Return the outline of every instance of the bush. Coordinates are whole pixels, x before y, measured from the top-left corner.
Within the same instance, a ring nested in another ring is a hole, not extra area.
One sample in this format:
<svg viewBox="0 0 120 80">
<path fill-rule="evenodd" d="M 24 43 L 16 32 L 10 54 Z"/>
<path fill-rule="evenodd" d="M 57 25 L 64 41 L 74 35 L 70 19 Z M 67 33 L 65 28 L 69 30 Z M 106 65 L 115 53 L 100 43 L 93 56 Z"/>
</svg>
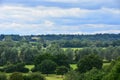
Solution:
<svg viewBox="0 0 120 80">
<path fill-rule="evenodd" d="M 30 75 L 25 75 L 23 76 L 24 80 L 32 80 Z"/>
<path fill-rule="evenodd" d="M 11 74 L 9 80 L 24 80 L 22 73 L 16 72 L 15 72 Z"/>
<path fill-rule="evenodd" d="M 51 60 L 45 60 L 41 62 L 42 63 L 38 65 L 38 70 L 44 74 L 48 74 L 46 75 L 54 73 L 56 69 L 57 64 L 53 61 Z"/>
<path fill-rule="evenodd" d="M 35 67 L 30 70 L 33 72 L 37 72 L 38 71 L 37 67 Z"/>
<path fill-rule="evenodd" d="M 56 73 L 56 74 L 61 75 L 63 75 L 68 72 L 68 68 L 64 66 L 59 66 L 58 68 L 57 66 Z"/>
<path fill-rule="evenodd" d="M 0 80 L 7 80 L 7 76 L 5 74 L 1 73 L 0 74 Z"/>
<path fill-rule="evenodd" d="M 2 68 L 0 68 L 0 72 L 4 72 L 4 69 Z"/>
<path fill-rule="evenodd" d="M 90 70 L 94 67 L 98 69 L 102 69 L 103 62 L 101 58 L 97 55 L 93 54 L 89 54 L 91 55 L 88 55 L 84 57 L 81 59 L 80 60 L 77 65 L 78 69 L 78 71 L 82 73 L 86 72 Z"/>
<path fill-rule="evenodd" d="M 45 78 L 42 74 L 37 72 L 38 73 L 32 73 L 30 74 L 31 80 L 45 80 Z"/>
<path fill-rule="evenodd" d="M 81 76 L 78 72 L 74 71 L 69 71 L 65 76 L 63 80 L 83 80 L 81 77 Z"/>
<path fill-rule="evenodd" d="M 25 73 L 29 72 L 29 69 L 25 68 L 25 64 L 23 63 L 19 63 L 15 65 L 10 65 L 4 68 L 5 72 L 9 73 L 16 72 L 21 72 Z"/>
<path fill-rule="evenodd" d="M 33 73 L 26 75 L 23 76 L 24 80 L 46 80 L 44 76 L 40 73 L 36 72 L 37 73 Z"/>
</svg>

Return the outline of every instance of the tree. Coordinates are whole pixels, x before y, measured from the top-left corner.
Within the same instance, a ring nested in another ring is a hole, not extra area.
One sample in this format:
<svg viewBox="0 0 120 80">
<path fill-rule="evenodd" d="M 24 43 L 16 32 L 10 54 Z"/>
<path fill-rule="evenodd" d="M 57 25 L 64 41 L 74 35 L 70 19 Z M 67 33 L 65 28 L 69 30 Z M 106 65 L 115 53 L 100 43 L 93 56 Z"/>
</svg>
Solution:
<svg viewBox="0 0 120 80">
<path fill-rule="evenodd" d="M 37 72 L 38 73 L 32 73 L 30 74 L 31 80 L 45 80 L 45 78 L 42 74 Z"/>
<path fill-rule="evenodd" d="M 4 71 L 8 73 L 15 72 L 21 72 L 25 73 L 29 72 L 29 69 L 25 68 L 25 64 L 23 63 L 19 63 L 15 65 L 10 65 L 4 68 Z"/>
<path fill-rule="evenodd" d="M 57 64 L 59 66 L 67 66 L 65 67 L 70 68 L 68 56 L 67 56 L 63 53 L 59 54 L 58 54 L 54 56 L 54 60 Z"/>
<path fill-rule="evenodd" d="M 78 69 L 78 71 L 82 73 L 86 72 L 90 70 L 94 67 L 98 69 L 101 69 L 102 67 L 102 63 L 103 65 L 102 59 L 98 56 L 94 54 L 89 54 L 91 55 L 88 55 L 84 57 L 79 61 L 77 65 Z"/>
<path fill-rule="evenodd" d="M 120 57 L 119 59 L 115 61 L 115 63 L 112 68 L 110 72 L 106 75 L 104 77 L 102 80 L 120 80 Z M 110 67 L 111 67 L 111 66 L 110 65 Z"/>
<path fill-rule="evenodd" d="M 54 61 L 50 60 L 45 60 L 41 62 L 42 63 L 38 65 L 38 70 L 44 74 L 48 74 L 46 75 L 53 73 L 54 73 L 54 72 L 56 69 L 57 65 Z"/>
<path fill-rule="evenodd" d="M 66 74 L 64 79 L 62 80 L 83 80 L 79 78 L 81 77 L 79 73 L 75 71 L 71 71 Z"/>
<path fill-rule="evenodd" d="M 71 63 L 72 65 L 74 57 L 74 53 L 72 49 L 67 49 L 66 48 L 65 53 L 68 58 L 70 64 Z"/>
<path fill-rule="evenodd" d="M 89 71 L 85 73 L 84 74 L 84 80 L 102 80 L 103 76 L 105 75 L 104 72 L 95 68 L 94 68 Z"/>
<path fill-rule="evenodd" d="M 27 47 L 23 47 L 21 50 L 20 57 L 21 57 L 21 61 L 26 63 L 27 64 L 33 64 L 34 58 L 35 53 L 33 52 L 32 48 Z"/>
<path fill-rule="evenodd" d="M 50 44 L 46 49 L 46 53 L 51 53 L 49 54 L 55 55 L 60 54 L 64 52 L 58 44 Z"/>
<path fill-rule="evenodd" d="M 52 60 L 54 59 L 54 56 L 48 53 L 45 53 L 41 54 L 37 56 L 36 57 L 34 61 L 35 67 L 39 64 L 41 64 L 41 62 L 47 59 Z"/>
<path fill-rule="evenodd" d="M 62 75 L 62 78 L 64 74 L 67 73 L 69 69 L 67 67 L 63 66 L 59 66 L 58 68 L 57 66 L 56 73 L 58 75 Z"/>
</svg>

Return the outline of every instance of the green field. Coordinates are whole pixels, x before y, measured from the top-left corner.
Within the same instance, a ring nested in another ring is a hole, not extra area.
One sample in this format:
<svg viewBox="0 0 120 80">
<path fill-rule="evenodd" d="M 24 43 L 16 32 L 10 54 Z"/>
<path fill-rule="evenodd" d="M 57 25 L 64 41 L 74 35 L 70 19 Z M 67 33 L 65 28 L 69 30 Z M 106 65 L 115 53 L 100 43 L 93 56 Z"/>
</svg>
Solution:
<svg viewBox="0 0 120 80">
<path fill-rule="evenodd" d="M 77 65 L 75 64 L 71 64 L 70 66 L 73 70 L 77 69 Z"/>
<path fill-rule="evenodd" d="M 35 65 L 26 65 L 25 67 L 29 69 L 30 70 L 35 67 L 33 66 Z"/>
<path fill-rule="evenodd" d="M 51 75 L 46 76 L 46 79 L 49 80 L 62 80 L 64 79 L 60 76 L 62 75 L 49 74 Z"/>
<path fill-rule="evenodd" d="M 84 48 L 61 48 L 64 50 L 68 49 L 77 50 L 77 49 L 80 50 Z"/>
</svg>

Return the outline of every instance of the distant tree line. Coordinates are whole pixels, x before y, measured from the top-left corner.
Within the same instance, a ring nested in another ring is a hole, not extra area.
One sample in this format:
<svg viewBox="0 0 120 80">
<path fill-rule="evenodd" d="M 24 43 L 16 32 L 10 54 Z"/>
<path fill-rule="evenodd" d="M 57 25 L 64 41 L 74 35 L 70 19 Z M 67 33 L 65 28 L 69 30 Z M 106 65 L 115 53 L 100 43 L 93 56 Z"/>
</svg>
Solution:
<svg viewBox="0 0 120 80">
<path fill-rule="evenodd" d="M 120 46 L 120 34 L 102 34 L 86 35 L 70 35 L 61 34 L 57 35 L 28 35 L 24 36 L 16 35 L 0 35 L 0 41 L 12 40 L 13 41 L 19 41 L 34 42 L 39 42 L 43 43 L 44 46 L 46 46 L 50 44 L 51 43 L 57 43 L 59 46 L 64 47 L 92 47 L 90 46 L 101 47 L 116 46 Z"/>
</svg>

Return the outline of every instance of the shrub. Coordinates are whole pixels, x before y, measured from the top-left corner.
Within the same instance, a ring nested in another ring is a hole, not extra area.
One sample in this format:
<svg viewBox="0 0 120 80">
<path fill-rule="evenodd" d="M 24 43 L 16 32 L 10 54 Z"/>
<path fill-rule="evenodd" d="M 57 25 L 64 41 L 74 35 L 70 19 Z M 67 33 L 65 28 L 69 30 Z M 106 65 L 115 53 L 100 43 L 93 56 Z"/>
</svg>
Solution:
<svg viewBox="0 0 120 80">
<path fill-rule="evenodd" d="M 90 70 L 94 67 L 98 69 L 101 69 L 103 64 L 102 60 L 99 56 L 94 54 L 89 54 L 91 55 L 88 55 L 84 57 L 81 59 L 80 60 L 77 65 L 78 69 L 78 71 L 82 73 L 86 72 Z"/>
<path fill-rule="evenodd" d="M 15 72 L 11 74 L 9 80 L 24 80 L 22 73 L 16 72 Z"/>
<path fill-rule="evenodd" d="M 35 67 L 30 70 L 33 72 L 37 72 L 38 71 L 37 67 Z"/>
<path fill-rule="evenodd" d="M 56 74 L 61 75 L 63 75 L 68 72 L 68 68 L 64 66 L 59 66 L 58 68 L 57 66 L 56 73 Z"/>
<path fill-rule="evenodd" d="M 37 72 L 38 73 L 32 73 L 30 74 L 31 80 L 45 80 L 45 78 L 42 74 Z"/>
<path fill-rule="evenodd" d="M 30 75 L 25 75 L 23 76 L 24 80 L 32 80 Z"/>
<path fill-rule="evenodd" d="M 53 61 L 51 60 L 45 60 L 41 62 L 42 63 L 38 65 L 38 70 L 42 72 L 43 74 L 47 74 L 47 75 L 55 72 L 57 64 Z"/>
<path fill-rule="evenodd" d="M 23 63 L 19 63 L 15 65 L 10 65 L 4 68 L 5 72 L 9 73 L 16 72 L 21 72 L 25 73 L 29 72 L 29 69 L 25 68 L 25 64 Z"/>
<path fill-rule="evenodd" d="M 7 80 L 7 76 L 5 74 L 1 73 L 0 74 L 0 80 Z"/>
<path fill-rule="evenodd" d="M 0 68 L 0 72 L 4 72 L 4 69 L 2 68 Z"/>
</svg>

